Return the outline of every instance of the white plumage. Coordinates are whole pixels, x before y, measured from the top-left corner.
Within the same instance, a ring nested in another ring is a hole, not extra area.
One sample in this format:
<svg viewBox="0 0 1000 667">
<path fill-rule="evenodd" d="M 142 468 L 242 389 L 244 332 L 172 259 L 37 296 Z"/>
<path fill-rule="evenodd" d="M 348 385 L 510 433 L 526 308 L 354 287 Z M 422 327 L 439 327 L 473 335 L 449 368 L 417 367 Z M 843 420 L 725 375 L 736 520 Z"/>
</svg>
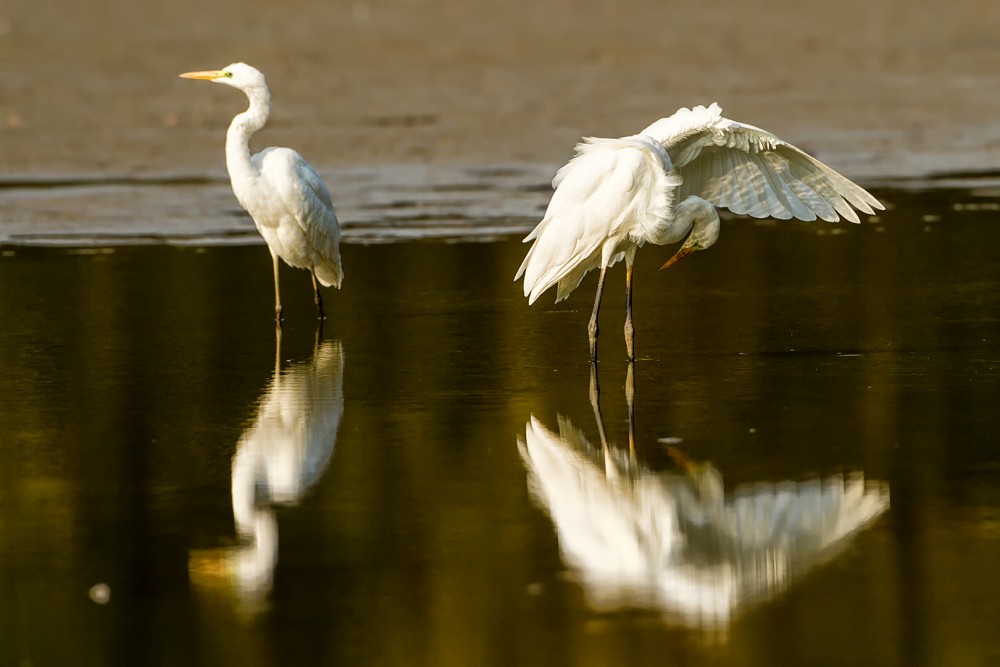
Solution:
<svg viewBox="0 0 1000 667">
<path fill-rule="evenodd" d="M 631 311 L 631 269 L 637 249 L 646 243 L 667 244 L 689 238 L 664 268 L 692 252 L 710 247 L 718 238 L 720 225 L 716 206 L 749 216 L 837 221 L 842 217 L 852 222 L 860 222 L 854 208 L 868 214 L 884 207 L 871 194 L 827 166 L 767 131 L 721 117 L 721 108 L 714 103 L 708 107 L 696 106 L 655 122 L 636 135 L 615 139 L 585 138 L 576 148 L 576 156 L 558 171 L 552 183 L 555 190 L 544 217 L 524 241 L 534 241 L 514 279 L 524 278 L 524 294 L 532 304 L 540 295 L 556 285 L 556 301 L 566 298 L 592 268 L 602 270 L 590 324 L 592 359 L 596 360 L 597 318 L 607 268 L 624 259 L 627 266 L 626 340 L 629 360 L 633 358 Z"/>
<path fill-rule="evenodd" d="M 568 420 L 560 417 L 558 436 L 532 415 L 517 445 L 527 470 L 530 494 L 552 519 L 563 558 L 581 584 L 592 605 L 601 610 L 636 606 L 658 609 L 686 624 L 716 628 L 728 626 L 734 614 L 763 599 L 773 598 L 788 588 L 790 582 L 837 553 L 849 538 L 881 516 L 890 505 L 888 484 L 865 479 L 861 474 L 837 475 L 800 482 L 764 482 L 742 485 L 726 492 L 720 472 L 709 464 L 691 465 L 685 474 L 655 472 L 633 463 L 620 461 L 608 447 L 594 448 Z"/>
<path fill-rule="evenodd" d="M 219 574 L 233 587 L 244 602 L 255 603 L 270 591 L 279 553 L 279 528 L 276 508 L 296 505 L 323 476 L 331 461 L 344 408 L 343 381 L 345 354 L 340 341 L 326 341 L 318 345 L 311 360 L 294 364 L 281 371 L 281 333 L 277 333 L 275 370 L 270 382 L 260 397 L 253 423 L 247 427 L 237 443 L 231 469 L 231 495 L 234 520 L 240 543 L 233 547 L 215 548 L 192 554 L 190 566 L 192 575 L 206 582 L 218 580 Z"/>
<path fill-rule="evenodd" d="M 221 70 L 184 73 L 180 77 L 206 80 L 234 87 L 244 92 L 249 100 L 249 108 L 234 118 L 227 132 L 226 151 L 227 165 L 234 193 L 241 206 L 248 211 L 271 252 L 274 272 L 276 317 L 280 321 L 282 317 L 278 274 L 280 257 L 290 266 L 309 270 L 312 275 L 315 301 L 321 319 L 324 315 L 318 284 L 340 287 L 343 275 L 339 250 L 340 231 L 330 192 L 320 177 L 302 156 L 292 149 L 271 147 L 252 155 L 249 146 L 249 138 L 266 124 L 270 111 L 270 96 L 264 76 L 259 70 L 242 63 L 234 63 Z"/>
</svg>

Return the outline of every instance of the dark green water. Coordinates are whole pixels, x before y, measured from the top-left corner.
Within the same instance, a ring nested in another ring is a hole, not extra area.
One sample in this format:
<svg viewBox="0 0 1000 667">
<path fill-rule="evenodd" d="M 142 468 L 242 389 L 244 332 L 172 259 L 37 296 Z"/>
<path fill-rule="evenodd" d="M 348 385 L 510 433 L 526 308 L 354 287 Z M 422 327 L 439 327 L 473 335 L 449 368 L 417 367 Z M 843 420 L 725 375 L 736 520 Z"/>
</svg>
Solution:
<svg viewBox="0 0 1000 667">
<path fill-rule="evenodd" d="M 635 300 L 638 356 L 634 371 L 634 451 L 630 457 L 620 267 L 611 275 L 602 320 L 600 384 L 607 467 L 591 401 L 586 333 L 594 276 L 564 304 L 527 306 L 512 278 L 525 249 L 519 242 L 345 245 L 345 290 L 327 293 L 329 320 L 317 346 L 308 276 L 284 272 L 285 317 L 277 380 L 269 260 L 263 247 L 120 247 L 103 250 L 6 246 L 0 251 L 0 665 L 222 664 L 453 665 L 987 665 L 1000 663 L 1000 577 L 1000 226 L 990 201 L 962 191 L 881 193 L 896 206 L 878 221 L 860 226 L 726 221 L 719 245 L 658 274 L 669 248 L 639 251 Z"/>
</svg>

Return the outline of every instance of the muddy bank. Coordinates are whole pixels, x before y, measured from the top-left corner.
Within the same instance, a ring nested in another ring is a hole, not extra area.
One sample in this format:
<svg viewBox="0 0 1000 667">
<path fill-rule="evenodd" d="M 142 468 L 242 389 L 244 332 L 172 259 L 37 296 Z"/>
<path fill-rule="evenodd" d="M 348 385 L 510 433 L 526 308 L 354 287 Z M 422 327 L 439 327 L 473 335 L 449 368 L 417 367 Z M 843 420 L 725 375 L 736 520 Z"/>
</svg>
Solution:
<svg viewBox="0 0 1000 667">
<path fill-rule="evenodd" d="M 553 170 L 568 158 L 580 135 L 625 135 L 682 106 L 719 100 L 729 116 L 772 130 L 862 182 L 948 171 L 987 170 L 1000 166 L 1000 6 L 980 0 L 929 3 L 917 11 L 904 1 L 787 4 L 772 0 L 757 3 L 633 0 L 602 5 L 558 0 L 519 3 L 367 0 L 339 3 L 300 2 L 278 6 L 264 1 L 203 3 L 186 0 L 155 7 L 115 0 L 63 6 L 55 19 L 43 4 L 0 1 L 0 175 L 8 180 L 76 177 L 222 179 L 224 127 L 244 103 L 237 91 L 176 78 L 178 72 L 246 60 L 267 72 L 276 104 L 273 119 L 256 144 L 296 146 L 324 175 L 400 165 L 426 170 L 416 182 L 437 187 L 465 170 L 527 165 L 535 188 L 544 189 Z M 17 204 L 16 188 L 6 187 L 0 225 L 37 219 L 30 204 Z M 142 201 L 142 213 L 156 220 L 159 204 Z M 188 215 L 178 201 L 175 221 Z M 190 209 L 205 208 L 201 198 Z"/>
<path fill-rule="evenodd" d="M 823 157 L 856 178 L 1000 166 L 1000 6 L 983 0 L 926 3 L 917 11 L 904 0 L 785 3 L 771 0 L 754 3 L 638 0 L 600 4 L 554 0 L 519 3 L 369 0 L 339 3 L 300 2 L 282 7 L 260 0 L 205 3 L 183 0 L 157 8 L 118 0 L 64 5 L 55 19 L 44 4 L 5 1 L 0 7 L 2 173 L 210 171 L 221 164 L 222 133 L 229 117 L 243 105 L 236 92 L 176 79 L 177 72 L 245 59 L 268 73 L 274 94 L 275 118 L 261 142 L 299 146 L 319 166 L 417 162 L 479 164 L 563 161 L 581 134 L 624 135 L 681 106 L 718 100 L 730 116 L 763 126 Z"/>
</svg>

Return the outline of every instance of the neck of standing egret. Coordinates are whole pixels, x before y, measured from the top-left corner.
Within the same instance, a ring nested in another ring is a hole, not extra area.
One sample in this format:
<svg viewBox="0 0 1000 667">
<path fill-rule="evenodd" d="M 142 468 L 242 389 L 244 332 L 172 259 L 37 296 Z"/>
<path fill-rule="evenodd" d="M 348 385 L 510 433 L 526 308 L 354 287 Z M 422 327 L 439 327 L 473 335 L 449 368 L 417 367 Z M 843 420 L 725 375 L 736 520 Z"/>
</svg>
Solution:
<svg viewBox="0 0 1000 667">
<path fill-rule="evenodd" d="M 226 148 L 227 166 L 231 178 L 234 184 L 242 179 L 251 178 L 255 175 L 256 170 L 251 160 L 251 155 L 249 143 L 250 137 L 264 126 L 270 114 L 270 96 L 267 88 L 252 88 L 244 91 L 249 101 L 247 110 L 235 116 L 227 132 Z"/>
</svg>

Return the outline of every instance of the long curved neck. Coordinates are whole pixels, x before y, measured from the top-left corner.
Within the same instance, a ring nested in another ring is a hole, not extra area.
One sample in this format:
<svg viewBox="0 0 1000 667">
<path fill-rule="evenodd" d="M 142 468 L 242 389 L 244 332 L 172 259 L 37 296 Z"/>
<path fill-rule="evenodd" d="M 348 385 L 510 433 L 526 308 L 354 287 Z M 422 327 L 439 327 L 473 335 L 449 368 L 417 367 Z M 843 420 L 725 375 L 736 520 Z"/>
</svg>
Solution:
<svg viewBox="0 0 1000 667">
<path fill-rule="evenodd" d="M 226 149 L 227 165 L 230 176 L 235 182 L 238 176 L 252 176 L 256 170 L 252 162 L 249 141 L 251 136 L 265 125 L 270 113 L 270 97 L 267 88 L 253 88 L 245 91 L 249 102 L 248 109 L 234 117 L 227 131 Z"/>
</svg>

